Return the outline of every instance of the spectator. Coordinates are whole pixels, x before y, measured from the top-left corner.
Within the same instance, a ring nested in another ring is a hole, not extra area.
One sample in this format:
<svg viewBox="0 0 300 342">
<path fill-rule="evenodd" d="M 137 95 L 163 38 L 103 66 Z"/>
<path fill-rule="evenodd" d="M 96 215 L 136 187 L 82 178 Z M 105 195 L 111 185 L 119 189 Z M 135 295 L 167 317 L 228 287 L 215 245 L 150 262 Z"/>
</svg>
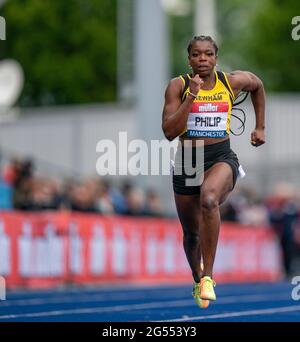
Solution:
<svg viewBox="0 0 300 342">
<path fill-rule="evenodd" d="M 161 200 L 158 194 L 153 190 L 149 189 L 146 194 L 146 198 L 145 215 L 149 216 L 160 217 L 164 216 L 163 207 Z"/>
<path fill-rule="evenodd" d="M 127 210 L 124 215 L 139 216 L 144 216 L 145 214 L 145 195 L 143 191 L 141 189 L 137 188 L 131 188 L 127 193 L 126 202 L 127 200 Z"/>
<path fill-rule="evenodd" d="M 270 220 L 277 235 L 282 249 L 283 259 L 283 266 L 286 276 L 289 277 L 293 274 L 292 265 L 295 255 L 294 227 L 296 224 L 298 217 L 298 210 L 296 196 L 294 189 L 291 184 L 285 183 L 281 183 L 276 186 L 272 195 L 267 199 L 267 205 L 269 212 Z"/>
</svg>

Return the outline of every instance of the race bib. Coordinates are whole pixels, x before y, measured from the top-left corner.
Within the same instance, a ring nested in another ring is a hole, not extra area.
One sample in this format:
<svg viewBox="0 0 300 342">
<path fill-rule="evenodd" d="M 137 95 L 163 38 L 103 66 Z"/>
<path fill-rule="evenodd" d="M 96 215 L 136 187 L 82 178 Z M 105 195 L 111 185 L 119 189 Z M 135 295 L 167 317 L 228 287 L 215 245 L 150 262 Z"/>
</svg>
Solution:
<svg viewBox="0 0 300 342">
<path fill-rule="evenodd" d="M 193 102 L 192 112 L 188 115 L 187 126 L 187 135 L 190 137 L 201 137 L 218 138 L 222 138 L 226 136 L 227 132 L 228 108 L 228 104 L 223 102 L 209 103 L 205 103 Z"/>
</svg>

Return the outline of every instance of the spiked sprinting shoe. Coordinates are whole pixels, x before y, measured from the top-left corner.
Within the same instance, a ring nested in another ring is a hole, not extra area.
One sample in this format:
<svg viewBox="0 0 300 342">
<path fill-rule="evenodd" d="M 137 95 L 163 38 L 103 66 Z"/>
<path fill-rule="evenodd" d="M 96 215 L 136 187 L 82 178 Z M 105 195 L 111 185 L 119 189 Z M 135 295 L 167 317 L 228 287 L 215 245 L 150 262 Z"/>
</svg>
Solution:
<svg viewBox="0 0 300 342">
<path fill-rule="evenodd" d="M 209 276 L 205 276 L 201 278 L 200 283 L 200 291 L 199 289 L 200 294 L 200 298 L 203 300 L 209 300 L 214 301 L 216 300 L 216 296 L 214 290 L 214 286 L 215 288 L 216 284 Z"/>
<path fill-rule="evenodd" d="M 209 305 L 209 300 L 205 300 L 201 299 L 200 294 L 201 287 L 201 283 L 194 283 L 193 291 L 192 294 L 197 305 L 201 308 L 207 308 Z"/>
<path fill-rule="evenodd" d="M 201 291 L 200 283 L 194 283 L 193 291 L 192 294 L 197 305 L 201 308 L 207 308 L 209 305 L 209 300 L 202 300 L 200 296 L 200 289 Z M 204 270 L 204 266 L 202 262 L 200 264 L 201 275 L 203 271 Z"/>
</svg>

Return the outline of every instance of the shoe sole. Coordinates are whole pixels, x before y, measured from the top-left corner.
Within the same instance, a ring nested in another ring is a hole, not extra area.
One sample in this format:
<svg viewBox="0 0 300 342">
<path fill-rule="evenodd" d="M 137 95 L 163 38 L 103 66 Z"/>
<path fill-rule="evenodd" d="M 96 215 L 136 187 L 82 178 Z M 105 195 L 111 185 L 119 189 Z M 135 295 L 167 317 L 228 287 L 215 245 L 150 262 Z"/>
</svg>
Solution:
<svg viewBox="0 0 300 342">
<path fill-rule="evenodd" d="M 209 300 L 203 300 L 199 298 L 199 299 L 194 298 L 197 305 L 202 309 L 204 309 L 208 307 L 209 305 Z"/>
<path fill-rule="evenodd" d="M 203 300 L 214 301 L 216 300 L 216 296 L 212 296 L 204 293 L 203 295 L 201 292 L 200 298 Z"/>
</svg>

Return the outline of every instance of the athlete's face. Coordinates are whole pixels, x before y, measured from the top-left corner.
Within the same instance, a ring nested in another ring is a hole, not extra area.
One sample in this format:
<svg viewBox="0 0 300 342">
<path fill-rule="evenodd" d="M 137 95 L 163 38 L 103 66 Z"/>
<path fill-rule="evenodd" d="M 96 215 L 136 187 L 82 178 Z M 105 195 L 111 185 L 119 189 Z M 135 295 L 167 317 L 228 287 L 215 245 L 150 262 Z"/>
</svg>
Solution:
<svg viewBox="0 0 300 342">
<path fill-rule="evenodd" d="M 192 67 L 194 74 L 199 74 L 200 78 L 201 77 L 209 76 L 213 71 L 216 65 L 217 57 L 215 53 L 215 49 L 213 45 L 208 41 L 196 41 L 192 46 L 190 53 L 188 57 L 190 66 Z"/>
</svg>

